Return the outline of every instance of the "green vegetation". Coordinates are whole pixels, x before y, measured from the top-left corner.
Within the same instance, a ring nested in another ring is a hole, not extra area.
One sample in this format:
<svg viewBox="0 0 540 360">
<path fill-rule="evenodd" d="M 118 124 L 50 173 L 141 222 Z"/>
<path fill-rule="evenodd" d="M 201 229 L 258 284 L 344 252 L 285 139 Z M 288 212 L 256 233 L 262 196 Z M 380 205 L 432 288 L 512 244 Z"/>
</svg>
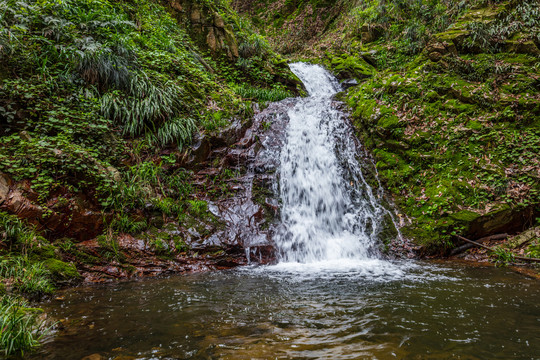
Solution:
<svg viewBox="0 0 540 360">
<path fill-rule="evenodd" d="M 3 146 L 0 152 L 0 171 L 9 174 L 15 180 L 29 179 L 40 198 L 40 205 L 45 206 L 47 198 L 56 191 L 77 193 L 82 192 L 93 193 L 97 199 L 104 200 L 103 188 L 118 193 L 115 166 L 123 173 L 122 158 L 136 152 L 150 153 L 173 144 L 180 149 L 189 143 L 198 126 L 218 130 L 212 124 L 221 119 L 217 128 L 227 125 L 227 118 L 249 116 L 249 104 L 243 102 L 238 93 L 254 100 L 266 101 L 289 95 L 284 86 L 275 82 L 273 73 L 291 78 L 262 39 L 239 26 L 239 19 L 234 19 L 242 56 L 235 62 L 219 56 L 209 57 L 199 50 L 188 34 L 162 6 L 151 1 L 123 2 L 69 0 L 17 2 L 11 0 L 0 3 L 2 31 L 0 41 L 2 84 L 0 91 L 0 120 L 4 126 L 1 134 Z M 213 10 L 233 17 L 229 10 L 221 6 Z M 137 139 L 137 150 L 131 147 L 130 139 Z M 250 86 L 259 92 L 239 91 Z M 250 61 L 249 66 L 241 64 L 242 60 Z"/>
<path fill-rule="evenodd" d="M 42 310 L 34 308 L 29 308 L 26 302 L 21 297 L 6 296 L 2 296 L 0 300 L 0 328 L 2 329 L 0 333 L 0 352 L 5 356 L 16 354 L 23 355 L 25 351 L 29 351 L 39 345 L 39 340 L 48 330 L 38 318 Z"/>
<path fill-rule="evenodd" d="M 478 0 L 462 2 L 443 0 L 380 0 L 358 1 L 332 0 L 235 0 L 130 1 L 88 0 L 28 1 L 0 0 L 0 279 L 2 293 L 2 331 L 1 346 L 7 354 L 32 349 L 42 326 L 20 297 L 38 297 L 81 278 L 78 268 L 115 266 L 120 273 L 138 271 L 130 253 L 138 246 L 166 261 L 180 256 L 197 257 L 200 251 L 188 238 L 206 239 L 224 226 L 209 210 L 211 201 L 231 195 L 243 168 L 228 168 L 218 148 L 232 145 L 230 124 L 245 126 L 253 114 L 254 102 L 263 104 L 303 93 L 300 85 L 279 54 L 324 64 L 342 78 L 355 78 L 359 84 L 339 96 L 350 108 L 357 133 L 374 157 L 380 178 L 402 214 L 412 222 L 402 231 L 430 253 L 443 253 L 455 245 L 455 235 L 480 235 L 504 230 L 504 226 L 532 225 L 540 202 L 540 8 L 535 0 Z M 267 185 L 254 184 L 254 200 L 264 208 L 268 224 L 279 212 L 266 201 Z M 501 264 L 511 262 L 517 250 L 501 248 L 494 254 Z M 525 256 L 538 257 L 538 238 L 534 238 L 522 249 Z"/>
<path fill-rule="evenodd" d="M 440 0 L 404 1 L 400 0 L 346 1 L 266 1 L 255 4 L 248 0 L 238 2 L 238 9 L 246 11 L 269 37 L 272 45 L 295 58 L 322 63 L 342 78 L 355 78 L 361 83 L 342 97 L 352 110 L 354 124 L 361 139 L 374 156 L 380 178 L 395 200 L 400 212 L 413 222 L 402 231 L 430 253 L 443 253 L 454 246 L 454 234 L 468 235 L 504 231 L 496 225 L 511 221 L 513 214 L 521 214 L 529 226 L 540 201 L 539 156 L 540 151 L 539 60 L 540 6 L 533 0 L 456 2 Z"/>
</svg>

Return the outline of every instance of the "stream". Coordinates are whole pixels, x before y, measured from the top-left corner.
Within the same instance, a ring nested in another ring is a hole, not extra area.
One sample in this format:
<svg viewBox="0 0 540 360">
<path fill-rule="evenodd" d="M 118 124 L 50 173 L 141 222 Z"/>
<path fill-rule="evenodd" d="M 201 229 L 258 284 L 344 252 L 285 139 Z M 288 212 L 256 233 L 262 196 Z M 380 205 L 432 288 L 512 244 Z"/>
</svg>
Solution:
<svg viewBox="0 0 540 360">
<path fill-rule="evenodd" d="M 271 234 L 278 261 L 275 265 L 253 265 L 230 270 L 199 273 L 67 289 L 40 305 L 52 318 L 60 321 L 61 327 L 45 339 L 43 346 L 30 358 L 49 359 L 81 359 L 92 354 L 94 359 L 489 359 L 540 359 L 540 283 L 506 269 L 486 266 L 385 259 L 379 252 L 380 235 L 392 215 L 381 203 L 382 189 L 370 186 L 363 173 L 362 161 L 358 157 L 361 146 L 352 133 L 345 114 L 334 106 L 332 96 L 341 90 L 339 82 L 320 66 L 298 63 L 290 67 L 305 84 L 309 96 L 288 104 L 288 120 L 282 144 L 263 147 L 261 158 L 268 157 L 278 165 L 274 191 L 279 197 L 280 218 Z M 249 244 L 243 243 L 250 255 Z"/>
</svg>

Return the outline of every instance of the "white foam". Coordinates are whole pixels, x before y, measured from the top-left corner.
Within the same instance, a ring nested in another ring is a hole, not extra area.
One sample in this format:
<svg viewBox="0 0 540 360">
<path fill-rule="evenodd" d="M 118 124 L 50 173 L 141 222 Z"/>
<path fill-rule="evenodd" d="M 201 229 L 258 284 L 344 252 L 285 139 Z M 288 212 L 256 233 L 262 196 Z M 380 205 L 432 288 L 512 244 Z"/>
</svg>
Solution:
<svg viewBox="0 0 540 360">
<path fill-rule="evenodd" d="M 274 239 L 279 251 L 279 258 L 281 262 L 314 263 L 320 264 L 325 261 L 340 263 L 344 260 L 372 259 L 377 257 L 376 243 L 381 221 L 387 211 L 379 204 L 370 187 L 364 179 L 361 168 L 356 158 L 359 152 L 358 146 L 342 112 L 332 106 L 331 96 L 339 91 L 339 83 L 321 66 L 302 63 L 291 64 L 292 69 L 304 83 L 310 95 L 309 98 L 299 99 L 297 103 L 289 112 L 289 120 L 286 143 L 283 147 L 280 156 L 280 165 L 281 227 Z"/>
</svg>

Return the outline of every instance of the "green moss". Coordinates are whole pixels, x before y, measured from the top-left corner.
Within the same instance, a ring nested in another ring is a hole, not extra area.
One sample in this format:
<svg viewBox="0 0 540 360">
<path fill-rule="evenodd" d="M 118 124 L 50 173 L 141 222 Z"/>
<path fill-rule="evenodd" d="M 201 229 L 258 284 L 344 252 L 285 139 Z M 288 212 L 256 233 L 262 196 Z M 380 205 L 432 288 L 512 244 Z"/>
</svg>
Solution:
<svg viewBox="0 0 540 360">
<path fill-rule="evenodd" d="M 58 253 L 59 251 L 57 247 L 51 244 L 47 244 L 44 240 L 42 245 L 33 247 L 30 252 L 29 257 L 32 261 L 37 261 L 49 259 L 58 259 L 59 257 Z"/>
<path fill-rule="evenodd" d="M 450 218 L 454 220 L 459 223 L 463 224 L 467 228 L 473 222 L 481 218 L 481 215 L 477 213 L 467 210 L 463 210 L 456 213 L 450 215 Z"/>
<path fill-rule="evenodd" d="M 373 75 L 374 71 L 373 67 L 366 62 L 361 58 L 350 56 L 344 55 L 340 57 L 332 57 L 329 63 L 331 69 L 336 73 L 338 77 L 345 78 L 350 78 L 363 79 L 369 77 Z"/>
<path fill-rule="evenodd" d="M 377 123 L 377 125 L 385 129 L 391 129 L 395 128 L 399 126 L 399 120 L 397 116 L 390 114 L 385 114 L 385 115 L 381 117 Z"/>
<path fill-rule="evenodd" d="M 68 263 L 55 259 L 49 259 L 43 262 L 44 266 L 48 269 L 51 275 L 55 282 L 69 282 L 79 280 L 81 279 L 81 276 L 75 266 L 75 265 Z"/>
</svg>

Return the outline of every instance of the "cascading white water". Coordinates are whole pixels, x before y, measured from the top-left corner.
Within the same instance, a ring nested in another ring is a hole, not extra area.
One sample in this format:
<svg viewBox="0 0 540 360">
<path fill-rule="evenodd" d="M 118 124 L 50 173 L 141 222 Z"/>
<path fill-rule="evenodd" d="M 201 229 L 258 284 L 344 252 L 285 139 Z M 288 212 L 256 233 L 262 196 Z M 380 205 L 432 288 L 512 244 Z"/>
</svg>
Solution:
<svg viewBox="0 0 540 360">
<path fill-rule="evenodd" d="M 281 262 L 313 263 L 327 261 L 376 258 L 376 251 L 373 250 L 382 216 L 387 212 L 378 202 L 371 189 L 364 179 L 361 167 L 357 159 L 360 149 L 344 114 L 332 106 L 332 96 L 341 90 L 339 83 L 321 66 L 302 63 L 291 64 L 291 69 L 303 82 L 309 94 L 307 98 L 299 99 L 297 103 L 289 112 L 289 121 L 286 143 L 280 153 L 280 193 L 282 204 L 281 227 L 275 238 Z"/>
</svg>

